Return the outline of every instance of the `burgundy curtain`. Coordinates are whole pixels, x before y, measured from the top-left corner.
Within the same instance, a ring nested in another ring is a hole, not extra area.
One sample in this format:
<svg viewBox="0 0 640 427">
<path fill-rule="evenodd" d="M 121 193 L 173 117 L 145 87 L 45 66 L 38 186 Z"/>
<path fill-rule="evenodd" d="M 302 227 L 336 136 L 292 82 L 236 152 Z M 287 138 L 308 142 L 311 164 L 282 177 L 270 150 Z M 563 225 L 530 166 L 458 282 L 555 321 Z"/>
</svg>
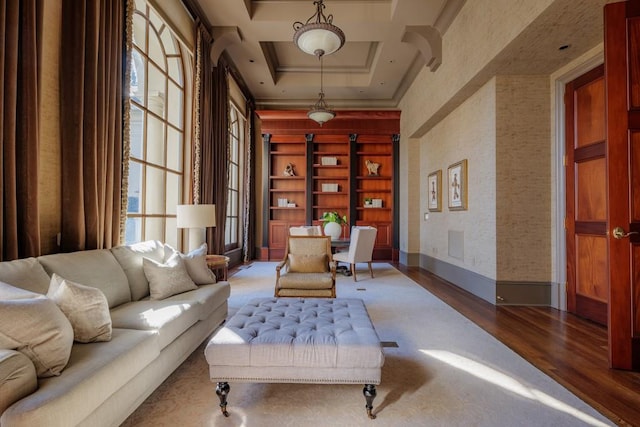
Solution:
<svg viewBox="0 0 640 427">
<path fill-rule="evenodd" d="M 38 161 L 39 153 L 38 92 L 39 55 L 41 47 L 42 0 L 1 0 L 0 5 L 0 75 L 2 79 L 0 86 L 0 194 L 2 202 L 2 210 L 0 214 L 0 261 L 40 255 L 40 241 L 38 199 Z"/>
<path fill-rule="evenodd" d="M 210 253 L 221 254 L 225 253 L 225 232 L 228 178 L 228 111 L 229 107 L 227 74 L 226 67 L 222 58 L 218 62 L 218 66 L 214 67 L 209 58 L 211 39 L 207 31 L 202 26 L 198 28 L 201 34 L 203 58 L 201 74 L 200 103 L 201 164 L 200 173 L 200 203 L 207 204 L 212 203 L 216 205 L 216 228 L 208 228 L 207 239 Z"/>
<path fill-rule="evenodd" d="M 99 0 L 63 0 L 62 8 L 61 101 L 62 172 L 62 251 L 68 251 L 111 247 L 119 244 L 122 159 L 123 46 L 125 5 L 123 1 Z"/>
</svg>

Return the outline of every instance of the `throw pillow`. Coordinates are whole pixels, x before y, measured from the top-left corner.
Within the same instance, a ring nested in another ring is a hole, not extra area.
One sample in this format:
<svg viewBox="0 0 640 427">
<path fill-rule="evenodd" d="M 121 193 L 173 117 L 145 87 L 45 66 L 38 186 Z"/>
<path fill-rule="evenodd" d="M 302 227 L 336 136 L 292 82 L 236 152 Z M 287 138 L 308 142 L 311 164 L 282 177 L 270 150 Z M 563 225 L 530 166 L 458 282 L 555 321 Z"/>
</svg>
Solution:
<svg viewBox="0 0 640 427">
<path fill-rule="evenodd" d="M 193 282 L 197 285 L 211 284 L 216 282 L 216 276 L 208 267 L 206 262 L 207 248 L 207 244 L 203 243 L 199 248 L 195 249 L 187 254 L 183 254 L 173 248 L 169 245 L 165 245 L 165 263 L 174 253 L 179 253 L 185 265 L 187 271 Z"/>
<path fill-rule="evenodd" d="M 110 341 L 112 334 L 112 322 L 106 297 L 100 289 L 76 283 L 65 279 L 54 273 L 52 276 L 47 296 L 55 302 L 69 320 L 73 329 L 75 341 L 83 343 Z"/>
<path fill-rule="evenodd" d="M 180 254 L 176 252 L 164 263 L 160 263 L 145 257 L 143 260 L 143 266 L 145 274 L 149 282 L 150 294 L 150 299 L 160 300 L 179 293 L 197 289 L 197 286 L 190 277 L 185 266 Z"/>
<path fill-rule="evenodd" d="M 289 272 L 310 273 L 320 273 L 328 271 L 327 259 L 325 254 L 319 255 L 303 255 L 290 253 L 288 256 L 289 264 Z"/>
<path fill-rule="evenodd" d="M 11 300 L 0 300 L 0 348 L 19 351 L 29 357 L 35 366 L 38 377 L 49 377 L 59 375 L 68 363 L 73 343 L 73 330 L 69 321 L 55 303 L 47 298 L 39 297 L 37 298 L 26 298 Z"/>
</svg>

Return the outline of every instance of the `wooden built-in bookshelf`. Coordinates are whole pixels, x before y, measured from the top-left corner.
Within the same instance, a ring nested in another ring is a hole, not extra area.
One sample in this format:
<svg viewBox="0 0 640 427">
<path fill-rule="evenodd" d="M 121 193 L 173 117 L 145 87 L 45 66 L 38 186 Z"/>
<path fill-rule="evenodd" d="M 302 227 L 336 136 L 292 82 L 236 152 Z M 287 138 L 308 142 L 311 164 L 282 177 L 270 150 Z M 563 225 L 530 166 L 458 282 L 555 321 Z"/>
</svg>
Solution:
<svg viewBox="0 0 640 427">
<path fill-rule="evenodd" d="M 324 211 L 335 211 L 348 217 L 349 224 L 344 227 L 343 236 L 348 238 L 351 225 L 370 225 L 379 229 L 373 259 L 397 261 L 398 255 L 397 169 L 400 113 L 396 111 L 340 111 L 335 118 L 321 127 L 306 117 L 306 111 L 274 111 L 261 110 L 256 112 L 261 121 L 263 140 L 263 150 L 265 154 L 263 188 L 265 204 L 260 259 L 278 260 L 283 257 L 289 226 L 322 224 L 320 219 Z M 377 174 L 372 174 L 367 167 L 367 161 L 377 164 Z M 289 177 L 284 173 L 288 163 L 292 165 L 295 175 Z M 365 206 L 365 199 L 373 199 L 377 206 Z"/>
</svg>

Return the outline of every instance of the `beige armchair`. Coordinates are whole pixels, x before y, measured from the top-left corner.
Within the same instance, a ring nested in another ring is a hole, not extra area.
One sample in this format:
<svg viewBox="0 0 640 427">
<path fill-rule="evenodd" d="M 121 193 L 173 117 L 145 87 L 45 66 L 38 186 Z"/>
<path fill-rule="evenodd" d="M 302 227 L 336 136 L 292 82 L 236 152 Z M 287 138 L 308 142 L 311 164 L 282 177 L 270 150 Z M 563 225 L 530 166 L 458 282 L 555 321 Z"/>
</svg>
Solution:
<svg viewBox="0 0 640 427">
<path fill-rule="evenodd" d="M 340 262 L 349 263 L 351 272 L 354 280 L 357 281 L 356 274 L 356 263 L 368 263 L 369 271 L 373 279 L 373 273 L 371 264 L 372 260 L 372 253 L 376 242 L 377 229 L 373 227 L 363 226 L 352 227 L 350 238 L 349 250 L 344 252 L 339 252 L 333 255 L 333 258 L 336 263 Z"/>
<path fill-rule="evenodd" d="M 331 247 L 331 241 L 329 236 L 289 236 L 283 260 L 276 267 L 276 274 L 275 297 L 321 297 L 336 298 L 336 265 L 332 258 Z"/>
</svg>

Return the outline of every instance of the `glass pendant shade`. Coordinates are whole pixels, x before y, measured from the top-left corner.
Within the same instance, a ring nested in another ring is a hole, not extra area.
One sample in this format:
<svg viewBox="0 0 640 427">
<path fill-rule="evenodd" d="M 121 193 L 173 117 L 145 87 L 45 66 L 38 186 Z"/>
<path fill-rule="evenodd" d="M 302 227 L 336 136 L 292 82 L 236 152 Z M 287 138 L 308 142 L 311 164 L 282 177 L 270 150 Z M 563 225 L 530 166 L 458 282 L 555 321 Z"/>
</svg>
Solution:
<svg viewBox="0 0 640 427">
<path fill-rule="evenodd" d="M 329 109 L 324 99 L 324 94 L 321 91 L 319 100 L 316 103 L 312 108 L 307 114 L 308 117 L 316 122 L 321 126 L 324 123 L 334 118 L 335 116 L 335 112 Z"/>
<path fill-rule="evenodd" d="M 319 23 L 321 24 L 308 24 L 300 28 L 294 35 L 294 41 L 298 48 L 306 53 L 317 56 L 328 55 L 333 53 L 340 49 L 344 43 L 344 36 L 341 30 L 337 27 L 331 24 Z"/>
<path fill-rule="evenodd" d="M 298 21 L 293 24 L 294 32 L 294 42 L 303 52 L 320 57 L 320 56 L 332 54 L 341 48 L 345 42 L 345 36 L 342 30 L 338 27 L 332 24 L 333 15 L 324 16 L 323 10 L 325 7 L 322 0 L 317 0 L 313 2 L 317 9 L 316 13 L 304 23 Z"/>
</svg>

